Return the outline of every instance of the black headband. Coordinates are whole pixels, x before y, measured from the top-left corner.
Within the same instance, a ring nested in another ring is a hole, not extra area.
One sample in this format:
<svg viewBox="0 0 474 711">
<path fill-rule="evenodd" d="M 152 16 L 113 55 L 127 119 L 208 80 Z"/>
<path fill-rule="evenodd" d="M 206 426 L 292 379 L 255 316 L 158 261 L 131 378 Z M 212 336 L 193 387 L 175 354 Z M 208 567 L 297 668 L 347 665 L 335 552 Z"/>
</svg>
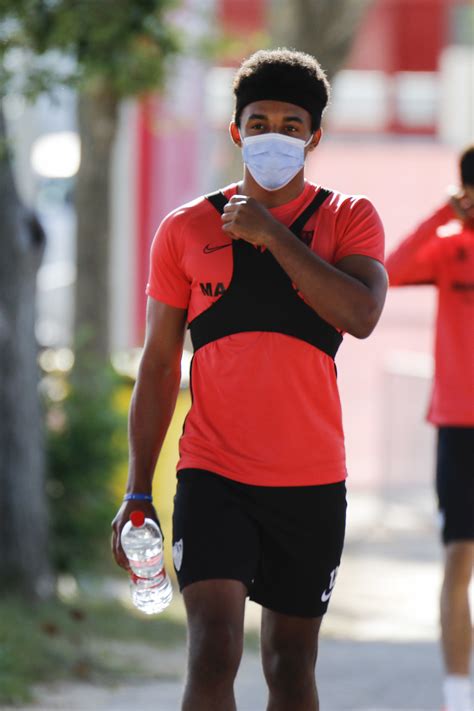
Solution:
<svg viewBox="0 0 474 711">
<path fill-rule="evenodd" d="M 309 112 L 312 118 L 312 122 L 315 127 L 320 125 L 321 117 L 324 107 L 321 102 L 321 98 L 311 94 L 300 87 L 282 83 L 278 86 L 268 86 L 267 88 L 260 86 L 241 86 L 236 97 L 235 118 L 235 122 L 239 124 L 242 111 L 249 104 L 258 101 L 271 100 L 284 102 L 293 104 L 305 109 Z"/>
</svg>

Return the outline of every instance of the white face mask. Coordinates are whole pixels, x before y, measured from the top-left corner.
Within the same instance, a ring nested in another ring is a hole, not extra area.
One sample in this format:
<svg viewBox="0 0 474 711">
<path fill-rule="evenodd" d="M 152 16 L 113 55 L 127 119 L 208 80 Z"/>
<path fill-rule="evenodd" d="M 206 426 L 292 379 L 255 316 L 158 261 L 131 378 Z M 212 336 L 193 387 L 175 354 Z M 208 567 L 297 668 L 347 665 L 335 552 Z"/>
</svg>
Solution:
<svg viewBox="0 0 474 711">
<path fill-rule="evenodd" d="M 274 191 L 285 187 L 303 167 L 305 158 L 305 148 L 311 143 L 312 135 L 306 143 L 301 139 L 277 133 L 267 133 L 243 138 L 243 160 L 255 181 L 263 188 L 268 191 Z"/>
</svg>

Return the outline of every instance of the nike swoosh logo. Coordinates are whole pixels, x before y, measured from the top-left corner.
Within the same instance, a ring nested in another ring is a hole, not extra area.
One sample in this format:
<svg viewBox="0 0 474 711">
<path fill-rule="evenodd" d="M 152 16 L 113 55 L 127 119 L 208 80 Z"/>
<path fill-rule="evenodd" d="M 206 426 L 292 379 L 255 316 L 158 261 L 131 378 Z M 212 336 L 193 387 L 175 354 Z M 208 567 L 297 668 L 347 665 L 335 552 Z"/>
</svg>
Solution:
<svg viewBox="0 0 474 711">
<path fill-rule="evenodd" d="M 321 600 L 322 602 L 326 602 L 330 599 L 332 592 L 332 590 L 328 591 L 324 591 L 321 596 Z"/>
<path fill-rule="evenodd" d="M 206 254 L 210 254 L 226 247 L 232 246 L 232 243 L 227 243 L 225 244 L 216 246 L 212 246 L 208 244 L 203 248 L 203 252 Z"/>
</svg>

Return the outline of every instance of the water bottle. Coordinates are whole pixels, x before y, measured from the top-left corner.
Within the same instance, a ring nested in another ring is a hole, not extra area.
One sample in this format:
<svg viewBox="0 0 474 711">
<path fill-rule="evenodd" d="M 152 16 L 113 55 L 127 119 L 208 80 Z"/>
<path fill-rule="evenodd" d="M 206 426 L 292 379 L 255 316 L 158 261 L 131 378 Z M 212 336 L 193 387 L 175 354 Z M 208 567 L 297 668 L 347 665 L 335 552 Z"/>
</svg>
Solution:
<svg viewBox="0 0 474 711">
<path fill-rule="evenodd" d="M 138 609 L 147 614 L 159 613 L 168 606 L 172 598 L 172 585 L 164 567 L 163 556 L 163 539 L 158 525 L 151 518 L 146 518 L 142 511 L 137 510 L 131 512 L 129 521 L 125 524 L 121 534 L 121 545 L 128 559 L 132 571 L 130 581 L 131 594 L 133 603 Z"/>
</svg>

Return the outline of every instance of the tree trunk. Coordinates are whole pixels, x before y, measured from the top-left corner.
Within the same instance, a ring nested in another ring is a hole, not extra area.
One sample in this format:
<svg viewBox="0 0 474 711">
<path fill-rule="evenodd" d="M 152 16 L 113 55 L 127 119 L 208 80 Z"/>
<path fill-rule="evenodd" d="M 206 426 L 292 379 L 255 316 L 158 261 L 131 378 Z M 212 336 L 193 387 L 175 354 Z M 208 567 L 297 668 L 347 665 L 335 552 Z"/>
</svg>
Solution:
<svg viewBox="0 0 474 711">
<path fill-rule="evenodd" d="M 36 274 L 42 258 L 45 236 L 38 222 L 22 205 L 16 191 L 8 156 L 4 119 L 0 109 L 0 222 L 1 228 L 0 275 L 0 594 L 19 592 L 34 597 L 42 597 L 52 593 L 52 581 L 48 557 L 47 510 L 45 488 L 42 416 L 38 392 L 37 345 L 35 335 Z"/>
<path fill-rule="evenodd" d="M 272 22 L 272 37 L 276 42 L 311 54 L 317 58 L 330 79 L 341 69 L 349 53 L 356 30 L 371 1 L 372 0 L 279 0 L 273 5 Z"/>
<path fill-rule="evenodd" d="M 81 142 L 81 162 L 76 186 L 77 232 L 77 275 L 75 309 L 75 323 L 77 368 L 94 366 L 107 362 L 110 351 L 109 332 L 109 310 L 110 219 L 110 177 L 111 155 L 117 127 L 118 111 L 118 98 L 103 88 L 83 90 L 79 96 L 78 117 Z"/>
</svg>

